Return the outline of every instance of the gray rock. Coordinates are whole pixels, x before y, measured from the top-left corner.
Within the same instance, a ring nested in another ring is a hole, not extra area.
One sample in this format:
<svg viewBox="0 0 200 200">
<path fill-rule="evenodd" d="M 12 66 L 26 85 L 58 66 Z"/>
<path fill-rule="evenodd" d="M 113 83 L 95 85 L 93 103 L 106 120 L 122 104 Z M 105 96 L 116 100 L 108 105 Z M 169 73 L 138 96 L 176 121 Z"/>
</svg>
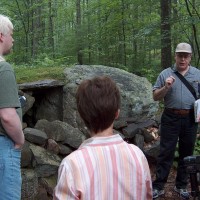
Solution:
<svg viewBox="0 0 200 200">
<path fill-rule="evenodd" d="M 43 121 L 38 121 L 38 123 L 34 127 L 44 131 L 45 131 L 49 139 L 52 139 L 56 141 L 56 142 L 60 142 L 64 144 L 67 144 L 74 148 L 78 148 L 82 142 L 86 139 L 85 135 L 76 128 L 75 128 L 68 124 L 68 123 L 57 120 L 53 121 L 54 122 L 49 122 L 45 120 L 41 120 Z"/>
<path fill-rule="evenodd" d="M 158 108 L 158 103 L 153 100 L 152 95 L 152 86 L 146 78 L 137 76 L 120 69 L 104 66 L 90 65 L 77 65 L 71 68 L 66 68 L 64 72 L 66 79 L 66 83 L 63 89 L 63 120 L 68 123 L 74 127 L 78 127 L 80 130 L 84 130 L 84 125 L 77 112 L 75 101 L 75 93 L 78 86 L 82 80 L 91 78 L 95 76 L 105 75 L 109 76 L 116 82 L 120 89 L 121 93 L 121 111 L 119 120 L 128 117 L 134 118 L 137 121 L 145 120 L 153 117 Z"/>
<path fill-rule="evenodd" d="M 23 115 L 29 111 L 32 107 L 35 101 L 35 98 L 27 93 L 24 93 L 24 95 L 26 98 L 26 102 L 24 106 L 22 107 L 22 111 Z"/>
<path fill-rule="evenodd" d="M 47 151 L 43 148 L 32 144 L 30 144 L 30 148 L 33 153 L 34 157 L 33 163 L 34 162 L 36 162 L 32 165 L 35 167 L 35 171 L 37 172 L 38 177 L 47 177 L 56 174 L 61 161 L 61 159 L 56 155 L 52 153 Z"/>
<path fill-rule="evenodd" d="M 144 138 L 144 141 L 147 143 L 149 143 L 153 141 L 154 139 L 154 138 L 146 129 L 142 129 L 142 134 Z"/>
<path fill-rule="evenodd" d="M 156 162 L 158 156 L 160 151 L 159 152 L 160 148 L 160 140 L 156 141 L 153 145 L 150 145 L 152 146 L 145 149 L 144 148 L 144 152 L 148 159 L 152 160 L 152 162 Z"/>
<path fill-rule="evenodd" d="M 43 89 L 51 87 L 54 87 L 63 86 L 63 83 L 57 80 L 52 79 L 48 79 L 46 80 L 41 80 L 33 82 L 27 83 L 23 83 L 18 85 L 20 90 L 26 91 L 27 90 L 31 90 L 29 89 L 34 90 Z"/>
<path fill-rule="evenodd" d="M 64 156 L 66 156 L 73 152 L 75 150 L 70 147 L 66 145 L 60 144 L 59 143 L 60 152 L 59 153 Z"/>
<path fill-rule="evenodd" d="M 37 129 L 38 129 L 45 132 L 46 128 L 46 126 L 47 128 L 50 123 L 47 119 L 40 119 L 42 120 L 38 120 L 37 123 L 36 123 L 34 128 Z"/>
<path fill-rule="evenodd" d="M 60 152 L 60 148 L 58 144 L 55 140 L 51 139 L 48 139 L 47 144 L 47 145 L 46 149 L 51 152 L 55 154 L 58 154 Z"/>
<path fill-rule="evenodd" d="M 32 143 L 40 145 L 44 145 L 46 142 L 48 138 L 47 139 L 47 134 L 44 132 L 40 130 L 32 128 L 25 128 L 23 132 L 24 132 L 25 138 L 28 141 Z"/>
<path fill-rule="evenodd" d="M 36 194 L 37 196 L 38 188 L 38 179 L 37 175 L 35 171 L 31 169 L 22 169 L 22 191 L 21 200 L 35 200 Z"/>
<path fill-rule="evenodd" d="M 126 127 L 122 129 L 122 132 L 125 137 L 130 139 L 131 138 L 135 137 L 135 136 L 138 132 L 140 129 L 140 125 L 133 123 L 131 124 L 130 124 Z"/>
<path fill-rule="evenodd" d="M 32 156 L 33 156 L 32 152 L 29 147 L 30 143 L 29 145 L 29 142 L 25 141 L 25 145 L 24 143 L 21 153 L 21 167 L 31 167 Z"/>
<path fill-rule="evenodd" d="M 137 134 L 134 139 L 134 144 L 137 146 L 142 150 L 143 150 L 144 144 L 144 137 L 142 135 L 138 134 Z"/>
<path fill-rule="evenodd" d="M 42 186 L 43 187 L 46 189 L 47 193 L 51 195 L 51 196 L 53 195 L 53 191 L 57 183 L 57 179 L 56 176 L 51 176 L 49 177 L 41 178 L 39 182 Z"/>
</svg>

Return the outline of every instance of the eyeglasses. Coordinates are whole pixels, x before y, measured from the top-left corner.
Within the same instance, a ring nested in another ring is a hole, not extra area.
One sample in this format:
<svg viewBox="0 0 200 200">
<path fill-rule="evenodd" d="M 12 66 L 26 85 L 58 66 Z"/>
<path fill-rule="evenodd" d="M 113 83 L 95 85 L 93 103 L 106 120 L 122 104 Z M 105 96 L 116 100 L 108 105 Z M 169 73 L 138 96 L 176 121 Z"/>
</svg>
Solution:
<svg viewBox="0 0 200 200">
<path fill-rule="evenodd" d="M 191 57 L 191 54 L 187 53 L 176 53 L 176 55 L 180 58 L 185 58 L 186 59 Z"/>
</svg>

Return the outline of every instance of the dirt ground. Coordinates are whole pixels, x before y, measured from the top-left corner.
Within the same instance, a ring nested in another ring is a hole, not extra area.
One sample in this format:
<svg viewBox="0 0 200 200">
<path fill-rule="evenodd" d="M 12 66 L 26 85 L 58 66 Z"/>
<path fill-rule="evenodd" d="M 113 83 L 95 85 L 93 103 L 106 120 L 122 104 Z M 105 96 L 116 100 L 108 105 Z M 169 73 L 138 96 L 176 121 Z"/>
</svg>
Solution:
<svg viewBox="0 0 200 200">
<path fill-rule="evenodd" d="M 171 169 L 168 179 L 168 180 L 165 186 L 165 194 L 162 196 L 156 199 L 157 200 L 179 200 L 181 199 L 177 193 L 173 190 L 174 186 L 174 182 L 176 174 L 176 170 L 174 168 L 172 169 Z M 156 179 L 155 178 L 155 165 L 151 165 L 149 166 L 151 171 L 152 176 L 152 180 Z M 188 191 L 191 191 L 190 182 L 188 185 Z M 195 198 L 191 196 L 190 199 L 194 199 Z M 198 199 L 197 197 L 196 200 Z"/>
</svg>

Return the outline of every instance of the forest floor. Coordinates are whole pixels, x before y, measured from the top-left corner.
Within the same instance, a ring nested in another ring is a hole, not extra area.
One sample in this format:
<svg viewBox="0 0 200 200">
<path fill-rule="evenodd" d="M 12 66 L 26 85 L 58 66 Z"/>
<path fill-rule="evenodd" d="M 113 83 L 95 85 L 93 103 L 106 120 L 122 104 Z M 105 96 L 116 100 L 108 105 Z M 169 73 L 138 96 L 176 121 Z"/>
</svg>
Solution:
<svg viewBox="0 0 200 200">
<path fill-rule="evenodd" d="M 165 194 L 155 200 L 181 200 L 181 199 L 177 193 L 173 190 L 174 186 L 175 179 L 176 175 L 176 169 L 174 168 L 172 168 L 169 175 L 168 180 L 165 186 L 164 191 L 165 189 Z M 155 165 L 151 165 L 149 166 L 150 168 L 151 173 L 152 177 L 152 180 L 155 180 Z M 187 188 L 190 193 L 191 190 L 190 183 L 189 183 Z M 190 196 L 190 199 L 194 199 L 194 197 Z"/>
</svg>

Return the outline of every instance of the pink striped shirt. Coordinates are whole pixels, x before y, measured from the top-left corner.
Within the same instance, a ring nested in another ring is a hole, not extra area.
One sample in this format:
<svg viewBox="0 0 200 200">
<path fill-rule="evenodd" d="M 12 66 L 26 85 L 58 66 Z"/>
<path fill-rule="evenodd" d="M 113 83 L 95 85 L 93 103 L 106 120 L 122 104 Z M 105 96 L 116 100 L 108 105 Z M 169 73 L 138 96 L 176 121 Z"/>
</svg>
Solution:
<svg viewBox="0 0 200 200">
<path fill-rule="evenodd" d="M 63 160 L 59 168 L 58 179 L 58 183 L 54 190 L 54 200 L 131 200 L 152 200 L 152 192 L 151 177 L 148 163 L 142 151 L 136 146 L 125 142 L 119 134 L 118 134 L 107 137 L 93 137 L 83 142 L 79 149 L 75 151 L 65 158 Z"/>
</svg>

